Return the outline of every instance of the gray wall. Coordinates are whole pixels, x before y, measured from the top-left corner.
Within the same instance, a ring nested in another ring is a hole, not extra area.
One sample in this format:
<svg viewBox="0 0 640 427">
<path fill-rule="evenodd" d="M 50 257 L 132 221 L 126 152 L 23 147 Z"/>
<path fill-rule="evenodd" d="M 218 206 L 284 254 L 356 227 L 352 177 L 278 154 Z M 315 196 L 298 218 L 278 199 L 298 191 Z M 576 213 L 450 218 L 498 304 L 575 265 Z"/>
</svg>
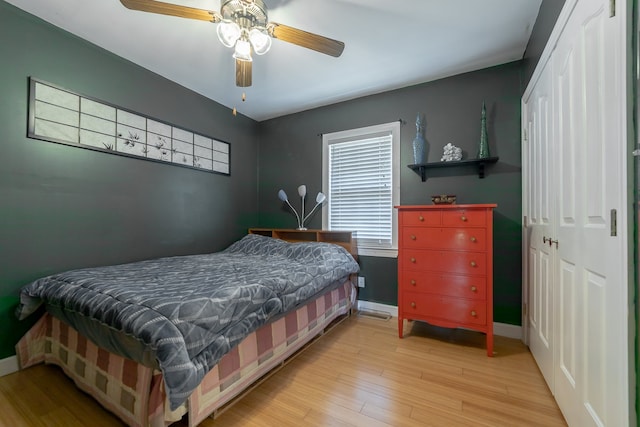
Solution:
<svg viewBox="0 0 640 427">
<path fill-rule="evenodd" d="M 401 128 L 401 204 L 430 204 L 430 194 L 457 194 L 459 203 L 497 203 L 494 225 L 495 229 L 495 319 L 499 322 L 519 324 L 521 299 L 521 238 L 520 122 L 521 62 L 500 66 L 282 117 L 260 123 L 261 142 L 259 148 L 259 198 L 260 226 L 293 227 L 295 220 L 277 198 L 277 190 L 281 188 L 293 195 L 298 184 L 306 184 L 311 195 L 321 189 L 322 159 L 321 134 L 402 119 L 404 124 Z M 419 112 L 426 117 L 426 139 L 430 147 L 428 161 L 439 161 L 443 146 L 450 142 L 463 148 L 466 158 L 475 157 L 480 133 L 480 117 L 482 101 L 486 101 L 491 154 L 500 157 L 499 163 L 487 169 L 487 178 L 479 179 L 476 170 L 463 168 L 441 169 L 425 182 L 405 165 L 413 163 L 411 143 L 415 135 L 415 119 Z M 397 260 L 388 258 L 361 257 L 362 274 L 367 284 L 360 294 L 360 299 L 392 305 L 397 305 Z M 321 227 L 321 216 L 317 215 L 311 222 L 312 227 Z"/>
<path fill-rule="evenodd" d="M 126 262 L 154 257 L 215 251 L 225 247 L 257 222 L 257 123 L 242 116 L 232 117 L 230 110 L 0 1 L 0 95 L 0 271 L 0 359 L 14 353 L 13 346 L 31 322 L 18 322 L 13 315 L 19 288 L 35 278 L 67 269 Z M 111 103 L 175 125 L 226 141 L 231 143 L 231 177 L 46 142 L 27 138 L 27 100 L 29 75 L 53 83 L 73 91 Z"/>
<path fill-rule="evenodd" d="M 526 48 L 523 60 L 523 73 L 525 85 L 523 85 L 523 92 L 526 86 L 529 81 L 541 56 L 559 15 L 564 5 L 565 0 L 543 0 L 539 13 L 530 38 Z"/>
<path fill-rule="evenodd" d="M 322 162 L 321 134 L 402 119 L 401 168 L 401 204 L 428 204 L 432 194 L 456 194 L 460 203 L 497 203 L 494 222 L 494 320 L 500 322 L 521 325 L 521 165 L 520 148 L 520 98 L 532 74 L 564 4 L 564 0 L 543 0 L 532 34 L 522 61 L 453 77 L 270 120 L 260 124 L 261 142 L 259 148 L 259 197 L 260 225 L 267 227 L 293 227 L 296 221 L 276 197 L 279 188 L 283 188 L 292 196 L 298 184 L 307 183 L 309 193 L 313 194 L 321 188 Z M 415 132 L 414 122 L 417 113 L 426 114 L 426 139 L 430 146 L 429 161 L 438 161 L 444 145 L 450 142 L 463 148 L 466 158 L 475 156 L 478 142 L 481 104 L 484 99 L 487 103 L 489 134 L 491 154 L 500 157 L 499 162 L 488 169 L 488 177 L 480 181 L 470 169 L 455 168 L 438 170 L 424 183 L 404 165 L 413 163 L 411 145 Z M 388 258 L 361 257 L 360 263 L 367 285 L 360 293 L 359 299 L 393 305 L 397 305 L 397 260 Z M 319 214 L 310 222 L 310 227 L 321 227 L 321 218 Z"/>
</svg>

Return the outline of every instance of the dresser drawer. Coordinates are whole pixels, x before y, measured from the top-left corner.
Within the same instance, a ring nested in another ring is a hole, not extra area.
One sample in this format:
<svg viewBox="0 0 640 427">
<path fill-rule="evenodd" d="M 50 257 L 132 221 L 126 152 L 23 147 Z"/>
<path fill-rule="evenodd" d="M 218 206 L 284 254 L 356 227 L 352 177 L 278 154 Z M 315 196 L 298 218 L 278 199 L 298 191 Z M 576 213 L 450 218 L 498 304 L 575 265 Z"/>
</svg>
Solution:
<svg viewBox="0 0 640 427">
<path fill-rule="evenodd" d="M 486 225 L 487 214 L 485 210 L 461 209 L 457 209 L 453 210 L 442 211 L 442 225 L 447 226 L 458 226 L 463 227 L 481 226 L 481 227 Z"/>
<path fill-rule="evenodd" d="M 487 270 L 486 259 L 486 254 L 478 252 L 462 252 L 427 250 L 416 250 L 406 249 L 401 252 L 399 262 L 402 268 L 406 270 L 431 271 L 472 275 L 485 275 Z"/>
<path fill-rule="evenodd" d="M 402 247 L 406 248 L 427 249 L 431 248 L 474 251 L 484 251 L 486 248 L 486 230 L 483 228 L 447 228 L 435 227 L 431 228 L 419 227 L 403 227 L 402 232 Z"/>
<path fill-rule="evenodd" d="M 470 300 L 441 296 L 408 292 L 402 293 L 402 309 L 404 316 L 410 318 L 414 315 L 418 316 L 431 317 L 464 324 L 473 324 L 482 325 L 486 324 L 486 305 L 484 301 Z"/>
<path fill-rule="evenodd" d="M 486 299 L 486 279 L 482 277 L 453 275 L 434 273 L 424 273 L 412 271 L 405 271 L 399 285 L 401 292 L 428 293 L 470 299 L 475 299 L 483 301 Z"/>
<path fill-rule="evenodd" d="M 406 211 L 400 212 L 401 218 L 403 226 L 441 226 L 441 211 L 416 211 L 410 210 L 412 211 Z"/>
</svg>

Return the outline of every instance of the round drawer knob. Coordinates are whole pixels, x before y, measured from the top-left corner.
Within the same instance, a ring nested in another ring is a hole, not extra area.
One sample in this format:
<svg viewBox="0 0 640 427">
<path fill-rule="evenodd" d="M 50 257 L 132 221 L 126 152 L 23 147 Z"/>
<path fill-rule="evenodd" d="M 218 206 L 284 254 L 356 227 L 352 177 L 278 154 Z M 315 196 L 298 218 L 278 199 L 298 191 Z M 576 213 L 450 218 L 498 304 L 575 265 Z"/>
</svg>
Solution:
<svg viewBox="0 0 640 427">
<path fill-rule="evenodd" d="M 467 221 L 467 217 L 463 215 L 462 217 L 461 215 L 461 219 L 464 223 L 465 222 Z"/>
<path fill-rule="evenodd" d="M 474 310 L 472 310 L 471 313 L 470 313 L 472 317 L 477 317 L 477 312 Z"/>
<path fill-rule="evenodd" d="M 477 287 L 475 286 L 471 286 L 470 290 L 473 292 L 477 292 Z"/>
<path fill-rule="evenodd" d="M 424 221 L 424 218 L 421 214 L 419 217 L 419 221 L 422 221 L 420 222 Z"/>
<path fill-rule="evenodd" d="M 411 240 L 416 240 L 416 236 L 414 235 L 412 235 L 410 236 Z"/>
<path fill-rule="evenodd" d="M 411 285 L 416 286 L 416 281 L 415 280 L 411 280 Z"/>
<path fill-rule="evenodd" d="M 475 243 L 477 241 L 476 237 L 472 237 L 471 236 L 470 241 Z"/>
<path fill-rule="evenodd" d="M 416 259 L 412 257 L 411 260 L 410 258 L 411 263 L 415 263 L 416 261 Z"/>
<path fill-rule="evenodd" d="M 411 304 L 410 304 L 412 308 L 416 308 L 416 303 L 415 302 L 411 302 Z"/>
<path fill-rule="evenodd" d="M 476 267 L 477 265 L 478 264 L 474 261 L 471 261 L 470 263 L 471 267 Z"/>
</svg>

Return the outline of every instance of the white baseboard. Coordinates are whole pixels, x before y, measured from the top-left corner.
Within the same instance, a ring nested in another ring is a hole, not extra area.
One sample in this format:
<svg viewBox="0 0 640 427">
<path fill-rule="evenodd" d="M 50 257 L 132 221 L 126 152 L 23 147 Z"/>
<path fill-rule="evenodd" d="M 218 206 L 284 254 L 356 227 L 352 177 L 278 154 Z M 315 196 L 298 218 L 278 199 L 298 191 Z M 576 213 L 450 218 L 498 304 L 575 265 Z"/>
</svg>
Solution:
<svg viewBox="0 0 640 427">
<path fill-rule="evenodd" d="M 4 359 L 0 359 L 0 377 L 16 372 L 19 370 L 18 360 L 16 355 Z"/>
<path fill-rule="evenodd" d="M 521 326 L 494 322 L 494 335 L 497 335 L 510 338 L 523 340 L 523 339 Z M 398 310 L 396 306 L 389 305 L 366 301 L 357 300 L 357 309 L 378 311 L 387 313 L 393 317 L 398 317 Z"/>
<path fill-rule="evenodd" d="M 387 313 L 393 317 L 398 317 L 398 311 L 396 306 L 392 306 L 373 302 L 358 300 L 357 303 L 357 310 L 365 310 L 378 311 L 382 312 Z"/>
<path fill-rule="evenodd" d="M 522 327 L 517 325 L 507 324 L 502 323 L 494 322 L 494 335 L 497 335 L 514 339 L 523 340 Z"/>
</svg>

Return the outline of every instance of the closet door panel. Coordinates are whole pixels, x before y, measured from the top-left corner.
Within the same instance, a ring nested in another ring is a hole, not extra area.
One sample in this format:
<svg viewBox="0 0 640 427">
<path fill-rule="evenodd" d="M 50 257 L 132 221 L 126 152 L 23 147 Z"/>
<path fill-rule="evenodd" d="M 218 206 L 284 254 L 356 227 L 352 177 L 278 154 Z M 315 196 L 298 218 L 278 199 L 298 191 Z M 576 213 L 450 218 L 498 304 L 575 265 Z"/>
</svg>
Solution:
<svg viewBox="0 0 640 427">
<path fill-rule="evenodd" d="M 538 129 L 538 138 L 536 142 L 539 152 L 537 153 L 538 161 L 537 180 L 538 178 L 538 204 L 540 225 L 550 226 L 552 222 L 552 213 L 551 209 L 553 196 L 555 192 L 552 186 L 553 179 L 552 172 L 553 161 L 552 144 L 552 120 L 550 111 L 551 107 L 550 93 L 543 91 L 538 101 L 538 110 L 539 114 Z"/>
<path fill-rule="evenodd" d="M 578 328 L 578 308 L 576 304 L 579 290 L 576 280 L 576 266 L 566 261 L 561 261 L 560 264 L 559 296 L 558 305 L 562 307 L 558 322 L 560 331 L 558 343 L 560 352 L 562 356 L 560 361 L 562 373 L 570 383 L 575 384 L 577 380 L 578 360 L 579 352 L 576 332 Z"/>
<path fill-rule="evenodd" d="M 624 330 L 624 308 L 618 287 L 622 282 L 622 253 L 615 243 L 619 237 L 611 235 L 609 212 L 619 205 L 623 189 L 622 185 L 608 187 L 622 167 L 619 150 L 623 143 L 619 136 L 620 124 L 614 120 L 624 114 L 618 106 L 608 100 L 624 98 L 619 81 L 621 73 L 616 63 L 615 27 L 621 18 L 611 16 L 609 0 L 579 0 L 554 51 L 554 107 L 558 112 L 554 137 L 558 152 L 558 175 L 562 181 L 559 186 L 557 238 L 558 244 L 554 249 L 558 267 L 556 317 L 558 321 L 556 333 L 557 349 L 554 392 L 560 408 L 570 426 L 625 426 L 620 415 L 628 412 L 624 387 L 619 380 L 626 372 L 626 355 L 624 339 L 617 331 Z"/>
<path fill-rule="evenodd" d="M 606 197 L 605 184 L 607 180 L 606 173 L 606 146 L 607 137 L 605 133 L 606 117 L 606 103 L 604 95 L 604 91 L 607 86 L 605 68 L 605 48 L 604 19 L 608 19 L 603 10 L 587 19 L 583 24 L 584 40 L 584 94 L 581 100 L 584 104 L 585 113 L 584 132 L 584 146 L 582 155 L 584 156 L 584 176 L 588 197 L 586 197 L 585 226 L 603 229 L 606 222 Z"/>
<path fill-rule="evenodd" d="M 607 395 L 610 385 L 607 381 L 607 370 L 605 364 L 609 359 L 607 352 L 606 330 L 609 320 L 606 315 L 606 302 L 609 284 L 604 276 L 588 271 L 585 275 L 586 286 L 585 291 L 586 310 L 585 317 L 585 334 L 589 334 L 583 349 L 585 353 L 584 380 L 584 403 L 588 413 L 589 424 L 603 421 L 603 425 L 620 425 L 611 423 L 614 418 L 613 414 L 606 414 L 609 410 L 614 408 L 618 403 L 611 402 Z"/>
<path fill-rule="evenodd" d="M 584 223 L 585 209 L 585 192 L 587 188 L 582 166 L 586 157 L 586 148 L 584 130 L 585 117 L 584 90 L 584 68 L 581 36 L 583 32 L 578 19 L 571 19 L 565 31 L 572 36 L 560 40 L 554 53 L 555 97 L 556 106 L 559 114 L 555 124 L 555 135 L 558 157 L 558 169 L 560 180 L 558 199 L 558 248 L 554 254 L 558 261 L 556 303 L 557 329 L 557 353 L 554 380 L 554 393 L 565 418 L 570 425 L 577 425 L 583 416 L 580 406 L 580 396 L 583 385 L 583 355 L 585 339 L 580 322 L 583 316 L 583 304 L 580 303 L 584 284 L 582 278 L 583 271 L 582 256 L 579 242 Z"/>
<path fill-rule="evenodd" d="M 554 65 L 556 104 L 559 113 L 555 125 L 555 137 L 558 155 L 559 182 L 558 191 L 558 235 L 559 247 L 553 255 L 558 257 L 557 290 L 556 294 L 557 332 L 557 353 L 554 382 L 555 386 L 554 394 L 559 401 L 565 403 L 563 413 L 568 422 L 577 422 L 580 416 L 579 409 L 569 402 L 577 396 L 582 382 L 582 362 L 578 356 L 583 354 L 583 339 L 580 322 L 582 309 L 579 303 L 581 291 L 580 286 L 582 272 L 581 255 L 578 244 L 584 216 L 584 193 L 587 187 L 581 166 L 585 157 L 585 148 L 583 131 L 584 125 L 583 76 L 582 55 L 579 42 L 564 40 L 559 44 L 555 53 Z"/>
<path fill-rule="evenodd" d="M 550 73 L 542 73 L 534 90 L 526 102 L 528 118 L 527 158 L 525 162 L 528 166 L 526 179 L 529 204 L 526 210 L 529 216 L 529 223 L 525 240 L 528 247 L 529 258 L 527 267 L 529 275 L 527 300 L 529 305 L 528 314 L 528 328 L 529 346 L 547 383 L 552 387 L 554 379 L 553 373 L 554 359 L 553 346 L 554 336 L 553 297 L 553 264 L 552 249 L 547 240 L 554 235 L 552 225 L 555 188 L 553 182 L 552 127 L 552 102 L 551 97 L 552 93 Z"/>
<path fill-rule="evenodd" d="M 552 289 L 552 261 L 551 256 L 543 251 L 539 251 L 539 270 L 538 277 L 539 279 L 536 291 L 536 302 L 537 310 L 536 317 L 538 321 L 538 332 L 539 338 L 546 349 L 552 349 L 553 329 L 554 324 L 553 319 L 553 311 L 549 309 L 553 301 Z"/>
<path fill-rule="evenodd" d="M 557 86 L 557 120 L 555 124 L 559 136 L 558 161 L 561 171 L 559 175 L 560 182 L 558 187 L 559 215 L 561 223 L 567 227 L 574 227 L 576 223 L 576 156 L 579 152 L 576 148 L 576 138 L 575 134 L 579 126 L 576 115 L 576 108 L 580 108 L 581 103 L 580 99 L 576 99 L 576 92 L 572 85 L 577 68 L 575 50 L 569 49 L 562 61 L 558 61 L 558 74 L 556 78 Z"/>
</svg>

